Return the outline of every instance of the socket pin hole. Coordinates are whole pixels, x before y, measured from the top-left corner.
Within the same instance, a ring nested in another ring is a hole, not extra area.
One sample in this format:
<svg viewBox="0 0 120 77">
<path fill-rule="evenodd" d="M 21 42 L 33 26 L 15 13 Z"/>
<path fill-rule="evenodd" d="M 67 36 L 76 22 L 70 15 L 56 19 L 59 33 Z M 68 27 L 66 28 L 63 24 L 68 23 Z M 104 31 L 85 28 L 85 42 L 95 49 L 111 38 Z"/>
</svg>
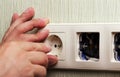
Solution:
<svg viewBox="0 0 120 77">
<path fill-rule="evenodd" d="M 55 43 L 54 47 L 57 48 L 57 45 Z"/>
</svg>

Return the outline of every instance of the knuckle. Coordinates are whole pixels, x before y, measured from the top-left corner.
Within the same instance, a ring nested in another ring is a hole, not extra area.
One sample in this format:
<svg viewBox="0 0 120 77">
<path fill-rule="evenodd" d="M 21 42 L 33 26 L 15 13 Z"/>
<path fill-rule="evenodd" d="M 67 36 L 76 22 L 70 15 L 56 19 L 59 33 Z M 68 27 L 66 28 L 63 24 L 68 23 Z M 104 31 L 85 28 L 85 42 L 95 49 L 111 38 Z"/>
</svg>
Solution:
<svg viewBox="0 0 120 77">
<path fill-rule="evenodd" d="M 27 65 L 20 71 L 22 76 L 29 76 L 33 75 L 33 72 L 32 65 L 28 64 L 30 65 Z"/>
<path fill-rule="evenodd" d="M 42 67 L 41 73 L 42 71 L 42 77 L 46 77 L 47 72 L 45 67 Z"/>
<path fill-rule="evenodd" d="M 33 19 L 29 21 L 30 25 L 33 25 L 34 27 L 38 25 L 39 22 L 38 19 Z"/>
<path fill-rule="evenodd" d="M 51 51 L 51 48 L 45 44 L 43 43 L 42 42 L 41 47 L 44 52 L 48 52 Z"/>
<path fill-rule="evenodd" d="M 16 25 L 20 23 L 24 22 L 25 17 L 18 17 L 20 18 L 16 19 L 15 24 Z"/>
<path fill-rule="evenodd" d="M 17 26 L 16 27 L 14 30 L 17 32 L 21 32 L 21 25 Z"/>
<path fill-rule="evenodd" d="M 45 23 L 42 19 L 36 18 L 38 19 L 33 19 L 29 22 L 31 22 L 31 26 L 32 25 L 35 27 L 41 27 L 39 28 L 44 27 Z"/>
<path fill-rule="evenodd" d="M 31 50 L 38 50 L 36 46 L 34 45 L 32 45 L 31 48 Z"/>
<path fill-rule="evenodd" d="M 30 25 L 35 25 L 35 24 L 34 20 L 31 20 L 26 23 Z"/>
<path fill-rule="evenodd" d="M 11 41 L 6 44 L 9 46 L 16 46 L 17 44 L 17 42 L 13 41 Z"/>
<path fill-rule="evenodd" d="M 27 16 L 20 16 L 18 20 L 18 22 L 24 22 L 26 17 Z"/>
<path fill-rule="evenodd" d="M 37 19 L 32 19 L 31 21 L 35 22 L 39 22 L 39 19 L 35 18 Z"/>
<path fill-rule="evenodd" d="M 6 42 L 4 43 L 2 48 L 5 49 L 5 52 L 12 50 L 13 50 L 13 49 L 16 45 L 17 43 L 13 41 L 8 41 L 10 42 Z"/>
<path fill-rule="evenodd" d="M 34 76 L 37 77 L 46 77 L 47 72 L 46 67 L 37 65 L 35 65 L 33 66 Z"/>
<path fill-rule="evenodd" d="M 48 58 L 46 54 L 44 53 L 40 54 L 43 56 L 43 66 L 47 67 L 48 63 Z"/>
</svg>

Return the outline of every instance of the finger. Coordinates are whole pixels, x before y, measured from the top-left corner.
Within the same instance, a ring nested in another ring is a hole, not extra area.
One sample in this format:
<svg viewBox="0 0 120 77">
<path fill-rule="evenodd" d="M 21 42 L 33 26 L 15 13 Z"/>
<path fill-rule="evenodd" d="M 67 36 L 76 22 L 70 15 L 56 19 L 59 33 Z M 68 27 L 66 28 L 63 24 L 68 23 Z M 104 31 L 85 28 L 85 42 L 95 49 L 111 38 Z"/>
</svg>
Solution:
<svg viewBox="0 0 120 77">
<path fill-rule="evenodd" d="M 10 33 L 10 32 L 14 30 L 15 27 L 22 23 L 31 19 L 32 19 L 32 18 L 34 15 L 34 9 L 33 8 L 29 8 L 25 10 L 14 22 L 15 23 L 12 23 L 10 28 L 8 32 Z M 16 16 L 17 18 L 17 15 Z"/>
<path fill-rule="evenodd" d="M 19 37 L 24 38 L 24 40 L 32 42 L 36 42 L 43 41 L 48 37 L 49 31 L 50 30 L 45 29 L 43 30 L 42 30 L 38 32 L 35 34 L 23 34 Z"/>
<path fill-rule="evenodd" d="M 20 16 L 16 13 L 14 13 L 12 17 L 11 24 Z M 10 28 L 11 29 L 10 27 L 5 33 L 4 38 L 3 36 L 3 40 L 6 39 L 6 38 L 10 32 Z M 10 24 L 10 26 L 11 26 L 11 25 Z"/>
<path fill-rule="evenodd" d="M 33 69 L 34 73 L 33 71 L 35 77 L 46 77 L 47 72 L 45 67 L 43 66 L 37 65 L 33 65 Z"/>
<path fill-rule="evenodd" d="M 11 26 L 6 33 L 6 34 L 3 39 L 3 42 L 5 38 L 6 39 L 9 34 L 13 31 L 15 27 L 24 22 L 28 20 L 32 19 L 32 18 L 34 15 L 34 9 L 33 8 L 29 8 L 26 10 L 19 16 L 16 14 L 13 15 L 11 23 L 12 22 L 14 21 L 15 22 L 11 24 Z"/>
<path fill-rule="evenodd" d="M 51 47 L 48 45 L 43 43 L 39 43 L 25 42 L 20 42 L 20 45 L 23 50 L 30 51 L 37 51 L 47 53 L 50 51 L 51 51 Z"/>
<path fill-rule="evenodd" d="M 51 55 L 47 55 L 48 57 L 48 67 L 50 67 L 56 65 L 58 61 L 58 58 L 55 56 Z"/>
<path fill-rule="evenodd" d="M 14 22 L 16 21 L 14 20 L 17 20 L 19 16 L 17 13 L 14 13 L 12 17 L 11 24 Z"/>
<path fill-rule="evenodd" d="M 47 67 L 48 63 L 48 59 L 46 54 L 42 52 L 33 51 L 31 52 L 27 52 L 27 57 L 32 64 L 36 64 L 41 65 Z"/>
<path fill-rule="evenodd" d="M 45 18 L 46 19 L 34 19 L 30 21 L 24 23 L 19 26 L 18 25 L 15 29 L 15 33 L 17 34 L 18 33 L 19 34 L 27 32 L 35 28 L 40 28 L 40 29 L 44 27 L 49 23 L 49 19 Z"/>
<path fill-rule="evenodd" d="M 31 6 L 30 8 L 26 9 L 19 17 L 12 25 L 13 27 L 17 26 L 17 25 L 29 20 L 32 19 L 35 13 L 34 14 L 34 10 Z"/>
</svg>

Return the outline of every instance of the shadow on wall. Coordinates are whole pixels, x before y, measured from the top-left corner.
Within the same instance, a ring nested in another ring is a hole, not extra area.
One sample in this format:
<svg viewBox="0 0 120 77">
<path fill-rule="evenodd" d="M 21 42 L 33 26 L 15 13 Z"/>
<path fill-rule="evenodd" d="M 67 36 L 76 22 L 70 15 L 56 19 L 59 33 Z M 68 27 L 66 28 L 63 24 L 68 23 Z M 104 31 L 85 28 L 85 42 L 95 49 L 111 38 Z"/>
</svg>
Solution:
<svg viewBox="0 0 120 77">
<path fill-rule="evenodd" d="M 48 68 L 48 72 L 47 77 L 53 77 L 53 73 L 54 73 L 54 77 L 116 77 L 120 77 L 119 73 L 120 75 L 120 72 L 118 71 L 103 71 L 93 70 L 95 71 L 91 70 L 75 70 L 61 69 L 51 69 L 49 70 Z M 101 75 L 102 73 L 102 76 Z"/>
</svg>

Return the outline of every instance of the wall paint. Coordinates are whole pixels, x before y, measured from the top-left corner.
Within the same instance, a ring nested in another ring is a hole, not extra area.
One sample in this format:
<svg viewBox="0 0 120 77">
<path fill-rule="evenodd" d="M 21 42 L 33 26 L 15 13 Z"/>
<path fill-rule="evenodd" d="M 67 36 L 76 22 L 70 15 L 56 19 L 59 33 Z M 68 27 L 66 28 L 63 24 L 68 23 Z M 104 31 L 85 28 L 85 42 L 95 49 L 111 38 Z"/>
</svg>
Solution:
<svg viewBox="0 0 120 77">
<path fill-rule="evenodd" d="M 51 23 L 115 23 L 120 22 L 120 0 L 1 0 L 0 5 L 0 39 L 1 41 L 2 36 L 9 26 L 12 14 L 15 12 L 18 12 L 20 15 L 22 12 L 22 11 L 31 6 L 35 8 L 36 13 L 35 18 L 42 17 L 47 17 L 50 19 Z M 48 72 L 48 76 L 46 77 L 91 77 L 120 77 L 120 76 L 119 72 L 115 72 L 101 71 L 92 71 L 74 70 L 49 70 Z"/>
</svg>

